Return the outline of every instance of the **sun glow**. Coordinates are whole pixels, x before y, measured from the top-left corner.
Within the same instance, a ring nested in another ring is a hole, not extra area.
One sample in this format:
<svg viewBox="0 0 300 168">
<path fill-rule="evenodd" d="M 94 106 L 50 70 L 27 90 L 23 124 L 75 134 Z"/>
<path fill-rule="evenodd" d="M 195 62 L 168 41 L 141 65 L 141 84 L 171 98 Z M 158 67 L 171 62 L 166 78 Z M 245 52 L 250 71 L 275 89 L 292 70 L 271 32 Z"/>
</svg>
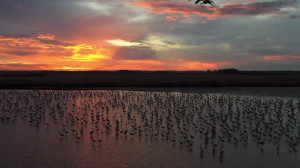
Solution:
<svg viewBox="0 0 300 168">
<path fill-rule="evenodd" d="M 62 60 L 69 61 L 78 61 L 87 62 L 99 60 L 104 59 L 108 59 L 109 57 L 103 53 L 106 51 L 106 52 L 109 50 L 101 48 L 97 48 L 93 46 L 84 44 L 80 44 L 82 45 L 70 46 L 65 47 L 65 49 L 70 49 L 73 51 L 73 55 L 72 56 Z"/>
<path fill-rule="evenodd" d="M 86 44 L 76 44 L 72 42 L 68 43 L 56 41 L 54 35 L 46 34 L 40 34 L 35 37 L 8 37 L 0 36 L 0 53 L 4 56 L 8 57 L 15 58 L 15 60 L 9 60 L 12 61 L 20 61 L 20 59 L 28 61 L 45 61 L 49 62 L 62 61 L 73 61 L 86 62 L 99 60 L 104 59 L 108 59 L 109 57 L 107 54 L 110 52 L 107 49 Z"/>
<path fill-rule="evenodd" d="M 138 42 L 132 42 L 118 39 L 112 40 L 106 40 L 106 42 L 110 44 L 104 48 L 96 45 L 72 42 L 60 41 L 56 40 L 56 36 L 49 34 L 37 34 L 39 35 L 23 36 L 0 36 L 0 54 L 1 60 L 0 65 L 0 69 L 5 70 L 52 70 L 75 71 L 98 70 L 118 70 L 122 69 L 135 70 L 197 70 L 216 69 L 224 65 L 228 65 L 225 63 L 207 63 L 200 61 L 187 60 L 183 59 L 177 60 L 161 60 L 155 57 L 147 59 L 130 59 L 130 57 L 116 58 L 114 54 L 124 47 L 130 48 L 129 52 L 135 53 L 146 54 L 141 51 L 149 52 L 153 50 L 153 53 L 166 51 L 173 49 L 189 49 L 197 46 L 186 46 L 180 43 L 180 41 L 168 38 L 161 39 L 158 37 L 147 38 L 147 40 Z M 169 41 L 176 41 L 173 43 L 167 42 Z"/>
<path fill-rule="evenodd" d="M 83 67 L 70 67 L 67 66 L 63 67 L 53 67 L 54 70 L 58 70 L 69 71 L 79 71 L 92 70 L 91 68 Z"/>
<path fill-rule="evenodd" d="M 129 42 L 124 40 L 118 39 L 114 40 L 107 40 L 107 42 L 113 45 L 118 46 L 129 47 L 136 46 L 140 46 L 143 44 L 136 42 Z"/>
</svg>

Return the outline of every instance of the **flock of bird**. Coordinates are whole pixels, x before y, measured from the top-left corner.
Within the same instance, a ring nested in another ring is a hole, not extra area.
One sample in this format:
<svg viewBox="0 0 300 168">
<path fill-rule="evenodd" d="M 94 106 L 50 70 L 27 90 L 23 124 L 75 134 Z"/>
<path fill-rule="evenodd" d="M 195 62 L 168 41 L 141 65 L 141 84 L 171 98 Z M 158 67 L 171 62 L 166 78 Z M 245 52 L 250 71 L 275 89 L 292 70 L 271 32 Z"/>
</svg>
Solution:
<svg viewBox="0 0 300 168">
<path fill-rule="evenodd" d="M 300 142 L 300 100 L 291 99 L 248 97 L 228 95 L 172 92 L 154 92 L 111 90 L 77 90 L 73 91 L 49 90 L 2 90 L 0 94 L 0 122 L 7 123 L 14 123 L 22 120 L 27 122 L 34 128 L 57 126 L 57 137 L 73 137 L 76 142 L 88 137 L 91 143 L 103 143 L 103 136 L 130 137 L 144 138 L 152 142 L 163 140 L 192 150 L 197 148 L 201 157 L 208 155 L 218 156 L 222 160 L 226 151 L 224 147 L 231 144 L 236 145 L 254 143 L 262 153 L 267 143 L 274 146 L 274 151 L 279 155 L 283 147 L 292 152 L 296 152 Z"/>
</svg>

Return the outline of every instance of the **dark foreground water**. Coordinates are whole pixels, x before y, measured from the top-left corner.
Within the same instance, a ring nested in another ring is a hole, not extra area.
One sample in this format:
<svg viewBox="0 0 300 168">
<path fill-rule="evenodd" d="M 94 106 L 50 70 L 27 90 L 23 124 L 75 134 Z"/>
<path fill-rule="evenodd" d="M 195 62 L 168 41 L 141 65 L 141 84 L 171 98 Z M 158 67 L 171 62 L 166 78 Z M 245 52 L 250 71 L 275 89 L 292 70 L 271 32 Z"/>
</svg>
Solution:
<svg viewBox="0 0 300 168">
<path fill-rule="evenodd" d="M 263 167 L 283 167 L 298 168 L 300 164 L 300 95 L 299 88 L 246 88 L 240 89 L 228 88 L 203 90 L 194 88 L 165 92 L 161 89 L 153 89 L 145 91 L 119 90 L 0 90 L 0 168 L 12 167 L 49 168 L 68 167 L 72 168 L 81 167 L 199 167 L 211 168 L 220 167 Z"/>
</svg>

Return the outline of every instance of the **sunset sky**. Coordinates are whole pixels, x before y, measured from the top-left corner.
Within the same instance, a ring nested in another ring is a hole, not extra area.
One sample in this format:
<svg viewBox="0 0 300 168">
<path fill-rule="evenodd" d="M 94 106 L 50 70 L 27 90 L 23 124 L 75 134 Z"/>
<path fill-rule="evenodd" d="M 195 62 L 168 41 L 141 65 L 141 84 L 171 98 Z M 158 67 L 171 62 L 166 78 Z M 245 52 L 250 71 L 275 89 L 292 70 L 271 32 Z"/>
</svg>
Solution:
<svg viewBox="0 0 300 168">
<path fill-rule="evenodd" d="M 195 0 L 179 0 L 0 0 L 0 70 L 140 70 L 200 70 L 228 68 L 236 68 L 240 70 L 300 70 L 300 2 L 296 1 L 244 0 L 215 0 L 216 5 L 194 5 Z"/>
</svg>

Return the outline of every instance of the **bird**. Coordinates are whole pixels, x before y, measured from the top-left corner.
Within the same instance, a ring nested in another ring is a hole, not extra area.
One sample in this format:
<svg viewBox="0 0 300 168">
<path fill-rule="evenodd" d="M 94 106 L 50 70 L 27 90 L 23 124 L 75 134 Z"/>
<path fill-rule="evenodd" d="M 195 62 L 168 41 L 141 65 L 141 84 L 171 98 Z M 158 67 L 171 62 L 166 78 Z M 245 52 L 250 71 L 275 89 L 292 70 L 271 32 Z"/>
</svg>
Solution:
<svg viewBox="0 0 300 168">
<path fill-rule="evenodd" d="M 49 128 L 59 128 L 57 136 L 62 139 L 67 138 L 73 138 L 77 142 L 88 135 L 90 136 L 90 143 L 100 142 L 106 143 L 105 137 L 109 132 L 116 131 L 117 139 L 126 138 L 128 134 L 133 138 L 136 136 L 140 137 L 145 135 L 146 140 L 150 138 L 156 141 L 162 140 L 171 141 L 173 145 L 178 143 L 181 148 L 185 147 L 191 149 L 200 146 L 199 152 L 201 157 L 210 153 L 219 157 L 221 162 L 226 157 L 223 146 L 250 142 L 250 140 L 256 143 L 262 154 L 269 145 L 274 144 L 274 151 L 279 155 L 281 150 L 287 147 L 296 153 L 300 143 L 300 130 L 299 113 L 300 101 L 291 100 L 287 100 L 279 98 L 266 98 L 255 97 L 251 98 L 247 97 L 228 95 L 200 94 L 143 92 L 105 91 L 72 91 L 64 92 L 52 91 L 31 93 L 31 91 L 0 91 L 0 121 L 4 123 L 10 121 L 16 123 L 22 121 L 30 123 L 30 126 L 42 129 L 44 124 Z M 287 145 L 281 144 L 281 140 L 286 140 Z M 84 101 L 77 101 L 78 98 L 84 98 Z M 196 0 L 197 4 L 201 1 L 205 2 L 206 0 Z M 43 95 L 48 100 L 42 100 Z"/>
<path fill-rule="evenodd" d="M 201 5 L 202 4 L 208 4 L 212 5 L 215 4 L 214 1 L 210 0 L 196 0 L 195 4 L 197 4 L 202 1 Z M 190 2 L 191 0 L 188 1 Z"/>
</svg>

